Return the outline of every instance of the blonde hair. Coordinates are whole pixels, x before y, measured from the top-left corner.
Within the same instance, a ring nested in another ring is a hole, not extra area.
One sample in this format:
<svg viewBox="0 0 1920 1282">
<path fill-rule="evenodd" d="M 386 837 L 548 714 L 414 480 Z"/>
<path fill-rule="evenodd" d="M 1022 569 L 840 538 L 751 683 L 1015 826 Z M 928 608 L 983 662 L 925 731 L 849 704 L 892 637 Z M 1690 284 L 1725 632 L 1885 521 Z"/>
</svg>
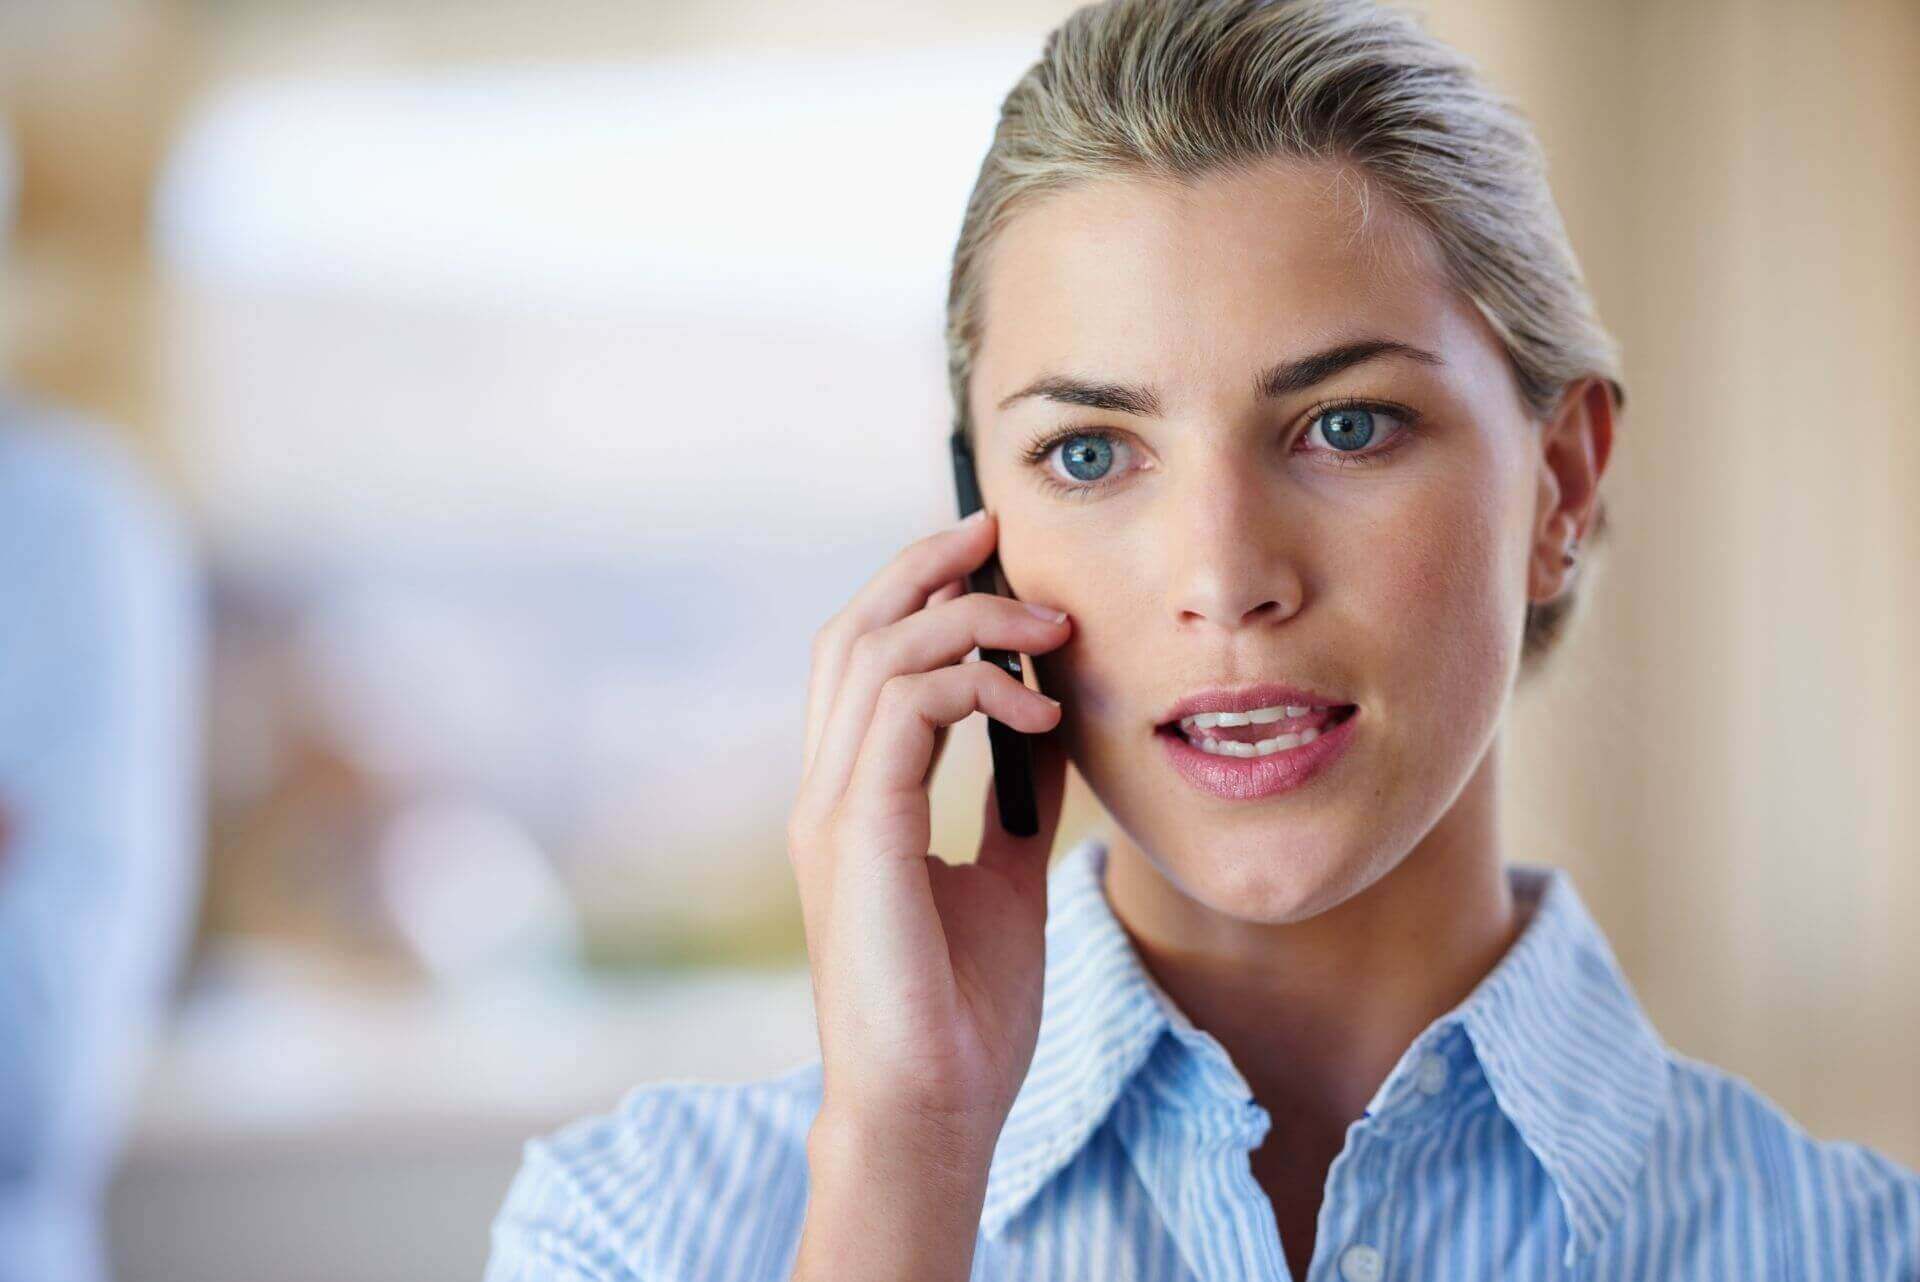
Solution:
<svg viewBox="0 0 1920 1282">
<path fill-rule="evenodd" d="M 1550 417 L 1571 382 L 1594 373 L 1606 379 L 1617 409 L 1625 403 L 1617 345 L 1599 320 L 1546 180 L 1544 155 L 1523 113 L 1484 83 L 1473 63 L 1426 31 L 1417 16 L 1374 0 L 1108 0 L 1074 10 L 1045 40 L 1041 56 L 1005 96 L 996 130 L 969 199 L 952 264 L 945 331 L 956 431 L 975 439 L 966 384 L 981 340 L 984 264 L 995 236 L 1029 201 L 1074 184 L 1115 177 L 1187 181 L 1216 172 L 1242 171 L 1275 157 L 1327 162 L 1356 171 L 1406 211 L 1431 234 L 1450 280 L 1484 315 L 1504 346 L 1524 403 L 1538 421 Z M 1520 675 L 1534 672 L 1571 621 L 1579 598 L 1577 578 L 1552 602 L 1527 606 Z M 1597 546 L 1607 530 L 1604 502 L 1597 499 L 1585 546 Z"/>
</svg>

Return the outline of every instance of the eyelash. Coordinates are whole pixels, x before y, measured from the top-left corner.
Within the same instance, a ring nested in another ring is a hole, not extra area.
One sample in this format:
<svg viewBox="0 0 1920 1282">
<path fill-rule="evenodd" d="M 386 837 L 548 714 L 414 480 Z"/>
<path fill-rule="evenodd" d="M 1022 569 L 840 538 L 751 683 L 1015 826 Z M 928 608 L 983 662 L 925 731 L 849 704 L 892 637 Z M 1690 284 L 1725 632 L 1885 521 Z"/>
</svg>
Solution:
<svg viewBox="0 0 1920 1282">
<path fill-rule="evenodd" d="M 1340 410 L 1357 409 L 1386 413 L 1401 424 L 1392 437 L 1393 444 L 1362 454 L 1332 451 L 1341 460 L 1334 465 L 1343 468 L 1373 466 L 1400 447 L 1418 428 L 1420 412 L 1399 404 L 1345 396 L 1317 404 L 1307 412 L 1308 433 L 1321 416 Z M 1035 468 L 1043 485 L 1054 492 L 1072 498 L 1085 498 L 1111 487 L 1114 482 L 1107 480 L 1073 485 L 1062 481 L 1043 465 L 1057 444 L 1077 438 L 1092 437 L 1114 440 L 1118 434 L 1106 429 L 1072 427 L 1055 431 L 1043 432 L 1027 445 L 1022 453 L 1024 461 Z"/>
</svg>

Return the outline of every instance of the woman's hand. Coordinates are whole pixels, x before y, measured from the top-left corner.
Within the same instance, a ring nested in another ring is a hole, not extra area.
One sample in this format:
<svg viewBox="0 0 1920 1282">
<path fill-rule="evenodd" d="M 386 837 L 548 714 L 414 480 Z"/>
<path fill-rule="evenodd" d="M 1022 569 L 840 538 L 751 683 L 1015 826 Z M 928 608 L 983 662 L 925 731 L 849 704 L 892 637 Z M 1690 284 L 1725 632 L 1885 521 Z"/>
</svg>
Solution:
<svg viewBox="0 0 1920 1282">
<path fill-rule="evenodd" d="M 1060 707 L 985 660 L 962 661 L 977 646 L 1034 654 L 1053 650 L 1071 636 L 1071 620 L 1047 621 L 1013 598 L 963 591 L 965 575 L 986 561 L 997 537 L 997 519 L 986 513 L 916 542 L 896 556 L 817 632 L 813 647 L 804 779 L 788 825 L 789 854 L 799 885 L 823 1058 L 823 1102 L 813 1137 L 815 1151 L 866 1152 L 900 1170 L 938 1162 L 959 1185 L 984 1184 L 986 1166 L 1034 1054 L 1042 1005 L 1048 859 L 1059 816 L 1066 759 L 1051 736 L 1033 740 L 1038 833 L 1014 837 L 1001 828 L 992 786 L 984 799 L 985 832 L 974 863 L 949 865 L 928 850 L 931 826 L 927 787 L 950 726 L 977 710 L 1024 732 L 1043 736 L 1060 722 Z"/>
</svg>

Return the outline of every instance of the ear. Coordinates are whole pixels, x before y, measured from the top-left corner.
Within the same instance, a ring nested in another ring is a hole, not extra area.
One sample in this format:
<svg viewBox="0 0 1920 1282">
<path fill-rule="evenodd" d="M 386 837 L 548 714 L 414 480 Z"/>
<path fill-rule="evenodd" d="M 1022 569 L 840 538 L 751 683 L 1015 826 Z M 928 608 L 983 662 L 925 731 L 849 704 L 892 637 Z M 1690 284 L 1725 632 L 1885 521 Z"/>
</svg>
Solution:
<svg viewBox="0 0 1920 1282">
<path fill-rule="evenodd" d="M 1542 425 L 1532 552 L 1530 563 L 1529 600 L 1542 604 L 1559 596 L 1578 569 L 1579 546 L 1590 527 L 1597 501 L 1599 482 L 1611 454 L 1616 410 L 1610 385 L 1601 377 L 1585 377 L 1569 385 L 1552 417 Z M 1572 564 L 1566 563 L 1569 552 L 1576 558 Z"/>
</svg>

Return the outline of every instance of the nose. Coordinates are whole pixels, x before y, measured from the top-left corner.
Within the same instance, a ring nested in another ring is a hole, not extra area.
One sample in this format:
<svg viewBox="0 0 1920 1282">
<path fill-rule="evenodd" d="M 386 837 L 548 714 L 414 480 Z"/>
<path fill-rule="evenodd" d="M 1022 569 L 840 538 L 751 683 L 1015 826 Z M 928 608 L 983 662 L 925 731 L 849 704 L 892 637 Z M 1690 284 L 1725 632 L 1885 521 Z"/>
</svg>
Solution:
<svg viewBox="0 0 1920 1282">
<path fill-rule="evenodd" d="M 1181 628 L 1218 630 L 1226 633 L 1279 623 L 1297 613 L 1304 603 L 1304 585 L 1297 552 L 1306 536 L 1295 514 L 1290 514 L 1275 477 L 1242 452 L 1220 450 L 1203 466 L 1188 468 L 1189 485 L 1180 488 L 1167 522 L 1171 596 Z"/>
</svg>

